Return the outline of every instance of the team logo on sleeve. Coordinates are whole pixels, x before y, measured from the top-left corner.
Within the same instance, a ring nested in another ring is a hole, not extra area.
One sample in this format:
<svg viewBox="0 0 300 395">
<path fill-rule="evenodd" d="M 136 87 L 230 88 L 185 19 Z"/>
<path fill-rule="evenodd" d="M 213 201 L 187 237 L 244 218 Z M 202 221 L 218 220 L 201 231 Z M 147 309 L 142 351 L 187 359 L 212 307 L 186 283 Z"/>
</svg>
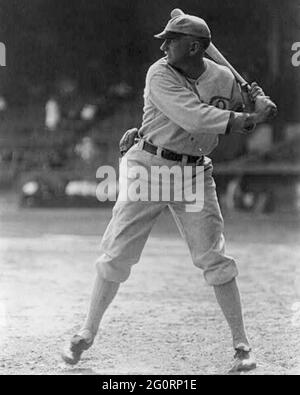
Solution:
<svg viewBox="0 0 300 395">
<path fill-rule="evenodd" d="M 229 108 L 229 105 L 230 99 L 225 97 L 217 96 L 213 96 L 215 97 L 212 97 L 209 104 L 223 110 L 225 110 Z"/>
</svg>

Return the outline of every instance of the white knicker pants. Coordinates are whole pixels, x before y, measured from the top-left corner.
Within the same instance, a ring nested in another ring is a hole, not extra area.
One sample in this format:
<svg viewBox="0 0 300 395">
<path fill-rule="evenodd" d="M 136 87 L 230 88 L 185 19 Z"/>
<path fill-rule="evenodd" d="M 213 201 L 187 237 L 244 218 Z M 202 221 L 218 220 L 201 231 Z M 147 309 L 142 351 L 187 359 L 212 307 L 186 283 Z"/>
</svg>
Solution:
<svg viewBox="0 0 300 395">
<path fill-rule="evenodd" d="M 212 174 L 212 167 L 210 159 L 206 158 L 205 166 L 202 170 L 204 189 L 203 209 L 192 212 L 187 211 L 186 201 L 178 201 L 174 200 L 166 201 L 134 201 L 121 199 L 123 187 L 120 183 L 120 191 L 118 200 L 115 205 L 112 218 L 101 241 L 101 255 L 97 261 L 97 269 L 100 275 L 109 281 L 120 282 L 126 281 L 130 274 L 131 267 L 138 262 L 150 232 L 157 218 L 165 208 L 169 207 L 179 229 L 188 246 L 194 265 L 202 269 L 205 279 L 209 285 L 219 285 L 227 283 L 237 276 L 238 272 L 235 261 L 231 257 L 225 256 L 225 241 L 223 233 L 224 224 L 217 198 L 215 184 Z M 121 174 L 125 162 L 129 170 L 137 166 L 141 166 L 150 172 L 152 166 L 165 166 L 170 167 L 179 165 L 183 168 L 184 164 L 173 162 L 151 154 L 141 149 L 138 143 L 121 160 L 120 169 Z M 129 172 L 127 188 L 136 180 Z M 194 175 L 196 170 L 194 165 L 189 165 L 194 167 Z"/>
</svg>

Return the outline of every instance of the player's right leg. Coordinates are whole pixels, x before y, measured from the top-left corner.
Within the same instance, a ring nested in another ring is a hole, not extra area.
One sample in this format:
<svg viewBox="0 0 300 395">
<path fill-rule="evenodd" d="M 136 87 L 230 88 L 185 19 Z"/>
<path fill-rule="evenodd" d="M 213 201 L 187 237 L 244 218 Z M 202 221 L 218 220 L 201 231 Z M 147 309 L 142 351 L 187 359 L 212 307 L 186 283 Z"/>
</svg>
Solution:
<svg viewBox="0 0 300 395">
<path fill-rule="evenodd" d="M 235 260 L 225 253 L 224 223 L 217 197 L 215 183 L 212 176 L 212 169 L 207 169 L 204 174 L 204 204 L 201 210 L 197 212 L 189 212 L 183 204 L 176 204 L 170 205 L 170 208 L 178 227 L 190 250 L 193 261 L 195 265 L 203 270 L 205 279 L 208 284 L 213 286 L 218 303 L 227 321 L 232 334 L 233 347 L 236 352 L 234 365 L 231 371 L 242 371 L 254 369 L 256 364 L 251 353 L 251 350 L 245 329 L 242 311 L 242 307 L 236 277 L 238 273 Z"/>
</svg>

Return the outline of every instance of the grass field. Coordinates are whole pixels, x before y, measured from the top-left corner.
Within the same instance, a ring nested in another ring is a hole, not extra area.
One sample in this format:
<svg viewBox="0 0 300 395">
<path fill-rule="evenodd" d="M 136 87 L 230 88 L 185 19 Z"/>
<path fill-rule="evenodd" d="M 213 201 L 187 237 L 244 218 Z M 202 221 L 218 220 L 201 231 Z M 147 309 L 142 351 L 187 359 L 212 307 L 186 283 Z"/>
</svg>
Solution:
<svg viewBox="0 0 300 395">
<path fill-rule="evenodd" d="M 0 255 L 1 275 L 0 298 L 0 374 L 224 374 L 228 370 L 232 357 L 230 336 L 210 288 L 205 284 L 200 271 L 193 266 L 185 246 L 168 214 L 164 213 L 155 227 L 147 244 L 140 263 L 135 267 L 129 280 L 121 286 L 120 292 L 105 316 L 94 347 L 86 353 L 78 366 L 72 369 L 61 362 L 59 353 L 65 341 L 78 328 L 84 317 L 91 288 L 100 238 L 110 217 L 110 210 L 18 210 L 12 199 L 0 199 Z M 258 361 L 258 369 L 250 374 L 300 374 L 300 242 L 300 219 L 294 216 L 256 216 L 240 214 L 225 215 L 226 225 L 227 251 L 238 260 L 240 273 L 239 280 L 244 307 L 246 324 Z"/>
</svg>

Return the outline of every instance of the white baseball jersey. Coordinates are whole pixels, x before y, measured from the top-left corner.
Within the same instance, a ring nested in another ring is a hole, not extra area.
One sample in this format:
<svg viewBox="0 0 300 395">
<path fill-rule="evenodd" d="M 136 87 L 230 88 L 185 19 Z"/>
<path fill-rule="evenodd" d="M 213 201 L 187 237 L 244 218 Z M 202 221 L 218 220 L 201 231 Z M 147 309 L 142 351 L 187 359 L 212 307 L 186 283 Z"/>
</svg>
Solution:
<svg viewBox="0 0 300 395">
<path fill-rule="evenodd" d="M 162 58 L 151 66 L 147 74 L 144 95 L 144 111 L 143 122 L 140 132 L 141 136 L 154 144 L 182 154 L 195 155 L 207 155 L 218 145 L 218 135 L 226 133 L 231 112 L 242 108 L 242 100 L 239 88 L 232 73 L 227 67 L 221 66 L 210 60 L 205 58 L 206 71 L 196 80 L 189 80 L 167 63 L 166 58 Z"/>
</svg>

